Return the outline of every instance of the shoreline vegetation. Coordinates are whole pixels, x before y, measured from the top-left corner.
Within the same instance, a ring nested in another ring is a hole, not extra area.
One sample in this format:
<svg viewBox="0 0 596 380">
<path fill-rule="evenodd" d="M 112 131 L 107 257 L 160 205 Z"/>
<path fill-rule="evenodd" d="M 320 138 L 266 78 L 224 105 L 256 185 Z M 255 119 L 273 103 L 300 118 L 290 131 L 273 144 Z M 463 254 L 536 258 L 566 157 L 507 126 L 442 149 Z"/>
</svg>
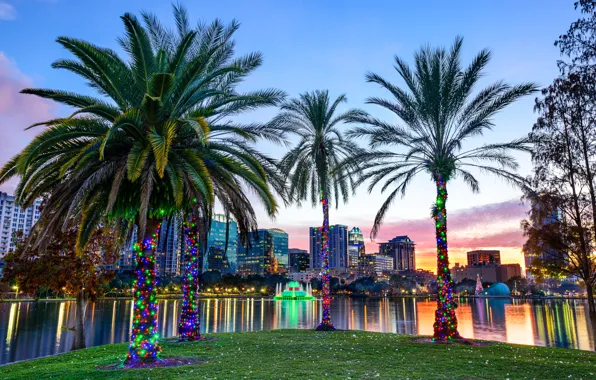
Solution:
<svg viewBox="0 0 596 380">
<path fill-rule="evenodd" d="M 273 330 L 253 332 L 208 334 L 206 340 L 190 343 L 178 343 L 176 338 L 162 340 L 166 353 L 162 359 L 194 364 L 170 367 L 123 369 L 119 363 L 123 362 L 126 343 L 99 346 L 48 357 L 13 363 L 0 367 L 3 379 L 44 378 L 92 379 L 107 378 L 159 378 L 163 379 L 208 378 L 317 378 L 321 377 L 348 378 L 367 378 L 376 377 L 381 379 L 416 378 L 454 379 L 459 378 L 471 379 L 534 378 L 546 379 L 577 378 L 593 378 L 596 373 L 596 352 L 555 348 L 515 345 L 495 342 L 471 341 L 466 344 L 434 344 L 415 336 L 347 330 L 323 333 L 310 330 Z"/>
</svg>

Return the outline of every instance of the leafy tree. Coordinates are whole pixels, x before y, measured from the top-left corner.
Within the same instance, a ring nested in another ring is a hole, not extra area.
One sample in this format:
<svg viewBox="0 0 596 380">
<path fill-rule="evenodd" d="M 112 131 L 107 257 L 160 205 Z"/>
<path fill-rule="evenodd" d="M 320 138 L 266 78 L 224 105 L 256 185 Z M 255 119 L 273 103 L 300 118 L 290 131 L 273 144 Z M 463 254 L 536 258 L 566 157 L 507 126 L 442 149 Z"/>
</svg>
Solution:
<svg viewBox="0 0 596 380">
<path fill-rule="evenodd" d="M 417 285 L 415 280 L 411 278 L 401 275 L 392 275 L 388 283 L 395 289 L 395 291 L 399 293 L 404 292 L 411 293 L 412 289 L 416 289 Z"/>
<path fill-rule="evenodd" d="M 543 97 L 536 100 L 536 109 L 540 114 L 530 136 L 535 146 L 533 154 L 534 172 L 531 189 L 526 194 L 532 205 L 528 219 L 522 223 L 527 239 L 524 250 L 535 257 L 530 268 L 537 276 L 573 275 L 582 279 L 586 286 L 591 320 L 596 324 L 596 306 L 594 298 L 594 288 L 596 284 L 596 257 L 593 253 L 596 235 L 596 190 L 594 186 L 594 147 L 596 143 L 596 78 L 590 69 L 570 72 L 558 78 L 542 92 Z"/>
<path fill-rule="evenodd" d="M 458 37 L 449 51 L 439 48 L 424 47 L 415 54 L 413 70 L 401 57 L 395 57 L 396 71 L 406 84 L 405 88 L 398 87 L 376 74 L 368 73 L 367 81 L 378 84 L 393 95 L 393 101 L 372 96 L 366 102 L 380 106 L 392 112 L 402 121 L 403 125 L 395 125 L 367 115 L 354 115 L 349 121 L 365 125 L 353 129 L 348 136 L 368 138 L 371 150 L 359 156 L 363 172 L 358 184 L 370 179 L 369 192 L 382 182 L 381 191 L 392 189 L 376 216 L 371 233 L 372 238 L 376 235 L 390 206 L 398 195 L 405 195 L 409 185 L 416 175 L 423 172 L 427 173 L 435 183 L 437 192 L 436 201 L 432 208 L 432 215 L 436 227 L 437 251 L 438 304 L 434 323 L 434 338 L 440 340 L 460 338 L 455 311 L 456 304 L 453 298 L 453 283 L 450 271 L 447 244 L 447 217 L 446 212 L 447 184 L 458 177 L 464 180 L 474 193 L 479 191 L 479 183 L 470 170 L 496 175 L 515 185 L 523 184 L 524 180 L 514 172 L 519 165 L 509 153 L 516 150 L 528 151 L 527 139 L 516 140 L 508 143 L 492 143 L 469 149 L 464 149 L 464 143 L 494 127 L 493 117 L 501 110 L 521 97 L 536 91 L 536 85 L 529 83 L 513 86 L 499 81 L 475 93 L 473 91 L 491 57 L 489 50 L 482 50 L 465 70 L 461 65 L 461 50 L 463 39 Z"/>
<path fill-rule="evenodd" d="M 0 183 L 16 175 L 23 176 L 15 194 L 19 203 L 26 206 L 42 195 L 47 198 L 47 207 L 52 213 L 42 213 L 40 219 L 46 228 L 38 234 L 37 245 L 47 244 L 47 238 L 59 229 L 76 223 L 80 224 L 77 246 L 78 252 L 83 250 L 93 230 L 105 219 L 116 225 L 120 236 L 129 236 L 137 225 L 135 307 L 128 363 L 155 360 L 161 350 L 158 341 L 154 251 L 162 219 L 181 215 L 193 215 L 201 219 L 201 226 L 208 225 L 214 201 L 218 199 L 227 213 L 234 215 L 242 232 L 257 228 L 253 206 L 244 193 L 246 188 L 251 188 L 271 215 L 278 209 L 270 184 L 273 161 L 250 146 L 257 138 L 280 139 L 279 134 L 259 125 L 240 125 L 230 122 L 228 117 L 259 106 L 275 103 L 284 96 L 277 89 L 238 94 L 233 86 L 262 62 L 259 53 L 233 59 L 232 35 L 238 28 L 237 22 L 225 27 L 219 20 L 196 30 L 188 30 L 183 19 L 187 13 L 176 8 L 178 33 L 174 39 L 162 38 L 159 22 L 152 15 L 144 14 L 145 28 L 132 13 L 122 16 L 126 33 L 119 41 L 130 59 L 127 63 L 113 51 L 76 39 L 61 37 L 57 41 L 73 54 L 78 60 L 58 60 L 53 66 L 71 71 L 85 79 L 104 99 L 59 90 L 27 89 L 22 92 L 54 100 L 76 108 L 72 116 L 38 123 L 46 128 L 23 151 L 8 162 L 0 172 Z"/>
<path fill-rule="evenodd" d="M 341 163 L 361 151 L 351 140 L 344 137 L 338 127 L 342 122 L 363 113 L 358 110 L 349 110 L 343 113 L 337 113 L 337 106 L 348 101 L 344 94 L 331 101 L 328 91 L 316 91 L 305 93 L 296 98 L 286 102 L 281 107 L 281 112 L 270 122 L 276 129 L 289 130 L 299 137 L 299 141 L 282 159 L 280 165 L 282 171 L 289 179 L 288 196 L 297 203 L 310 199 L 314 208 L 319 201 L 323 210 L 322 237 L 321 241 L 323 313 L 318 330 L 334 330 L 330 313 L 330 286 L 328 237 L 329 233 L 329 201 L 335 198 L 336 208 L 341 200 L 347 202 L 353 182 L 352 176 L 345 167 L 340 167 Z"/>
<path fill-rule="evenodd" d="M 97 230 L 90 237 L 89 242 L 82 253 L 76 254 L 76 243 L 78 232 L 75 228 L 70 228 L 63 232 L 57 232 L 43 251 L 33 249 L 23 241 L 17 245 L 16 249 L 5 256 L 6 266 L 4 272 L 4 280 L 16 282 L 23 292 L 33 294 L 39 291 L 43 286 L 54 292 L 76 297 L 76 319 L 74 329 L 74 338 L 71 350 L 86 348 L 84 323 L 88 301 L 94 302 L 108 290 L 108 283 L 115 276 L 112 272 L 102 269 L 101 264 L 112 264 L 116 259 L 117 250 L 107 230 Z"/>
<path fill-rule="evenodd" d="M 579 0 L 574 2 L 574 8 L 580 9 L 581 13 L 589 17 L 581 18 L 571 24 L 567 32 L 559 37 L 558 41 L 555 41 L 555 45 L 559 47 L 562 53 L 572 58 L 571 66 L 564 62 L 559 62 L 560 69 L 568 69 L 566 68 L 577 69 L 586 65 L 590 66 L 595 64 L 596 54 L 596 0 Z"/>
</svg>

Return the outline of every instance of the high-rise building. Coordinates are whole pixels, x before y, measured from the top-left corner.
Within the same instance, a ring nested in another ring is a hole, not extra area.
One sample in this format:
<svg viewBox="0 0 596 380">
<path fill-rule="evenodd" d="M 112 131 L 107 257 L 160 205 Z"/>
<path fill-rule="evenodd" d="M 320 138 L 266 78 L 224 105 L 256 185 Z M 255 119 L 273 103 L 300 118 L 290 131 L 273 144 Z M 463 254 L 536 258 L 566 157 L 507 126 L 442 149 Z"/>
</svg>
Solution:
<svg viewBox="0 0 596 380">
<path fill-rule="evenodd" d="M 238 273 L 245 276 L 254 274 L 257 275 L 264 275 L 272 273 L 279 273 L 287 270 L 288 260 L 288 240 L 287 235 L 284 231 L 277 229 L 268 230 L 264 229 L 261 229 L 249 235 L 250 243 L 246 245 L 238 244 L 237 254 L 238 264 Z"/>
<path fill-rule="evenodd" d="M 413 271 L 416 269 L 415 258 L 415 243 L 407 236 L 397 236 L 386 243 L 379 243 L 379 253 L 383 255 L 390 256 L 393 258 L 394 271 Z"/>
<path fill-rule="evenodd" d="M 0 257 L 10 251 L 15 250 L 15 243 L 13 239 L 13 232 L 22 231 L 24 236 L 28 235 L 34 223 L 39 219 L 40 213 L 39 208 L 41 201 L 39 200 L 34 201 L 33 205 L 25 209 L 15 205 L 15 197 L 4 192 L 0 192 Z"/>
<path fill-rule="evenodd" d="M 283 230 L 275 228 L 268 230 L 272 240 L 273 246 L 273 257 L 272 268 L 271 273 L 287 273 L 288 271 L 289 260 L 288 243 L 288 234 Z"/>
<path fill-rule="evenodd" d="M 348 269 L 348 253 L 347 249 L 348 243 L 347 225 L 336 225 L 330 226 L 329 233 L 329 267 L 339 269 Z M 310 268 L 321 268 L 321 249 L 322 227 L 310 227 Z"/>
<path fill-rule="evenodd" d="M 175 217 L 170 221 L 164 220 L 161 225 L 160 232 L 156 252 L 156 261 L 157 271 L 160 275 L 167 274 L 177 276 L 182 273 L 182 252 L 183 246 L 182 244 L 180 223 Z"/>
<path fill-rule="evenodd" d="M 467 252 L 468 266 L 491 265 L 500 265 L 501 263 L 500 254 L 500 250 L 476 250 Z"/>
<path fill-rule="evenodd" d="M 227 221 L 225 215 L 217 214 L 213 216 L 208 239 L 208 243 L 206 249 L 206 260 L 204 260 L 204 270 L 220 271 L 222 273 L 229 273 L 234 274 L 237 270 L 237 256 L 238 238 L 237 223 L 233 220 Z M 227 235 L 227 248 L 226 245 L 226 233 Z"/>
<path fill-rule="evenodd" d="M 310 259 L 308 251 L 300 249 L 294 248 L 290 248 L 288 251 L 289 260 L 288 271 L 291 273 L 295 273 L 306 272 L 309 267 Z"/>
<path fill-rule="evenodd" d="M 354 227 L 348 234 L 348 268 L 351 274 L 355 274 L 358 272 L 359 268 L 362 258 L 365 254 L 365 246 L 362 232 L 358 227 Z"/>
</svg>

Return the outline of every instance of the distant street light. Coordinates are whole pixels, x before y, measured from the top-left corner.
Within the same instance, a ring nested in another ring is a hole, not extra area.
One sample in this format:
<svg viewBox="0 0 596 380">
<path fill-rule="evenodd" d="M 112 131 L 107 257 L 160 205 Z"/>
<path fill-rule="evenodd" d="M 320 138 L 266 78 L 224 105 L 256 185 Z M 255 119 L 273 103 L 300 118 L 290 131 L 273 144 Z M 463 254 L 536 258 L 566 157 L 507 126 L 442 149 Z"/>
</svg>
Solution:
<svg viewBox="0 0 596 380">
<path fill-rule="evenodd" d="M 15 299 L 18 299 L 18 294 L 19 290 L 18 289 L 18 285 L 13 286 L 13 290 L 14 288 L 16 292 L 15 296 Z"/>
</svg>

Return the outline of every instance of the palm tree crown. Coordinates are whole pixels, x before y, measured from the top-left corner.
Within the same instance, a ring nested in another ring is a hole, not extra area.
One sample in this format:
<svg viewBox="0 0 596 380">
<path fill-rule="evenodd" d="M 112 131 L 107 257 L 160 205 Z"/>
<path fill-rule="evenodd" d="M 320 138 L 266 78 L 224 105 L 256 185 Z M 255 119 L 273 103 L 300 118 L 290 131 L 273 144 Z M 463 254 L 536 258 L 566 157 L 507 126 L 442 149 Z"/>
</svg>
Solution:
<svg viewBox="0 0 596 380">
<path fill-rule="evenodd" d="M 280 114 L 274 118 L 271 124 L 276 130 L 290 131 L 299 137 L 298 143 L 283 158 L 280 165 L 282 172 L 291 179 L 287 195 L 297 202 L 310 199 L 314 207 L 321 199 L 321 191 L 325 192 L 327 197 L 331 199 L 335 198 L 337 207 L 340 200 L 347 201 L 354 179 L 346 166 L 339 165 L 348 159 L 361 152 L 360 148 L 349 139 L 344 137 L 338 127 L 342 122 L 365 114 L 361 111 L 354 109 L 336 115 L 336 108 L 341 104 L 347 102 L 346 95 L 341 95 L 331 103 L 328 91 L 315 91 L 302 94 L 297 98 L 283 103 Z"/>
<path fill-rule="evenodd" d="M 274 104 L 284 97 L 277 89 L 238 94 L 233 87 L 262 62 L 261 55 L 256 53 L 235 59 L 232 36 L 239 25 L 234 22 L 227 26 L 218 21 L 190 30 L 184 9 L 175 7 L 178 33 L 166 32 L 152 15 L 144 13 L 145 27 L 131 13 L 122 16 L 127 34 L 119 41 L 130 58 L 126 63 L 111 50 L 98 47 L 84 41 L 63 37 L 57 40 L 79 60 L 58 60 L 53 67 L 66 69 L 82 77 L 107 100 L 59 90 L 27 89 L 22 92 L 51 99 L 77 108 L 71 116 L 36 124 L 47 126 L 24 150 L 7 164 L 0 173 L 0 182 L 16 175 L 23 176 L 15 195 L 25 206 L 39 196 L 47 196 L 46 209 L 54 210 L 43 225 L 55 228 L 58 220 L 72 220 L 71 216 L 78 215 L 81 222 L 79 246 L 83 246 L 103 216 L 123 222 L 137 222 L 142 237 L 147 218 L 159 219 L 182 210 L 197 209 L 198 214 L 217 197 L 227 211 L 235 214 L 242 232 L 257 228 L 253 208 L 242 190 L 243 185 L 251 187 L 264 203 L 269 214 L 274 214 L 277 206 L 268 182 L 274 169 L 273 161 L 250 146 L 257 138 L 280 139 L 280 135 L 258 125 L 239 125 L 231 122 L 228 116 L 260 106 Z"/>
<path fill-rule="evenodd" d="M 405 194 L 407 187 L 419 172 L 428 172 L 434 180 L 440 179 L 447 181 L 459 176 L 467 183 L 474 192 L 479 192 L 479 183 L 469 169 L 473 168 L 496 175 L 516 184 L 522 184 L 524 180 L 513 171 L 519 166 L 509 152 L 516 150 L 528 151 L 527 139 L 521 139 L 506 143 L 485 144 L 471 149 L 464 149 L 464 141 L 481 135 L 494 127 L 493 118 L 495 114 L 521 97 L 536 91 L 536 85 L 529 83 L 514 86 L 498 81 L 473 95 L 473 91 L 491 57 L 489 50 L 482 50 L 466 69 L 462 69 L 460 61 L 462 38 L 457 38 L 449 53 L 443 49 L 422 48 L 415 56 L 414 71 L 401 57 L 395 57 L 395 69 L 406 84 L 406 90 L 394 85 L 378 75 L 371 73 L 367 74 L 367 81 L 379 84 L 393 95 L 394 99 L 390 100 L 374 97 L 367 99 L 367 103 L 379 105 L 397 115 L 404 125 L 390 124 L 369 115 L 352 117 L 349 122 L 367 124 L 350 131 L 351 136 L 368 138 L 373 151 L 366 153 L 358 158 L 365 162 L 365 171 L 358 183 L 371 179 L 369 191 L 384 180 L 382 191 L 394 187 L 376 216 L 372 234 L 376 234 L 390 205 L 398 194 Z M 381 148 L 404 148 L 401 152 Z"/>
</svg>

